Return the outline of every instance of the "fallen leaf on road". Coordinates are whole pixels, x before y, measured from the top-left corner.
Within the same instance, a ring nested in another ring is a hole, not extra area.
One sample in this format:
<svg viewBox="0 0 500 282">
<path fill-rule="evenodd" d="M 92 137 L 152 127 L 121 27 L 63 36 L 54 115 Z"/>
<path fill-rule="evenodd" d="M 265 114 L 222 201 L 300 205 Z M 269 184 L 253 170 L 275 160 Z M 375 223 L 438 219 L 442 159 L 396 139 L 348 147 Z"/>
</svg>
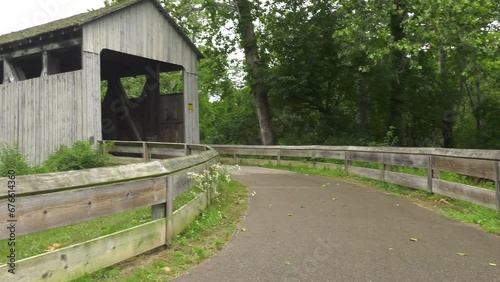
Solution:
<svg viewBox="0 0 500 282">
<path fill-rule="evenodd" d="M 489 263 L 489 266 L 497 266 L 497 264 L 493 263 Z"/>
<path fill-rule="evenodd" d="M 300 208 L 305 208 L 305 206 L 301 205 Z"/>
<path fill-rule="evenodd" d="M 293 213 L 289 213 L 288 216 L 294 216 L 294 214 Z"/>
<path fill-rule="evenodd" d="M 399 206 L 399 204 L 396 204 L 396 206 Z"/>
<path fill-rule="evenodd" d="M 416 238 L 410 238 L 410 241 L 414 241 L 415 242 L 419 240 Z"/>
<path fill-rule="evenodd" d="M 389 251 L 392 251 L 393 249 L 394 248 L 389 248 Z"/>
<path fill-rule="evenodd" d="M 284 262 L 284 265 L 291 265 L 291 262 L 287 260 L 287 261 Z"/>
<path fill-rule="evenodd" d="M 458 252 L 457 255 L 462 256 L 467 256 L 467 253 L 464 253 Z"/>
<path fill-rule="evenodd" d="M 241 229 L 242 232 L 246 232 L 247 229 L 244 227 L 242 228 Z"/>
<path fill-rule="evenodd" d="M 337 198 L 332 198 L 333 201 L 337 200 L 335 199 Z"/>
</svg>

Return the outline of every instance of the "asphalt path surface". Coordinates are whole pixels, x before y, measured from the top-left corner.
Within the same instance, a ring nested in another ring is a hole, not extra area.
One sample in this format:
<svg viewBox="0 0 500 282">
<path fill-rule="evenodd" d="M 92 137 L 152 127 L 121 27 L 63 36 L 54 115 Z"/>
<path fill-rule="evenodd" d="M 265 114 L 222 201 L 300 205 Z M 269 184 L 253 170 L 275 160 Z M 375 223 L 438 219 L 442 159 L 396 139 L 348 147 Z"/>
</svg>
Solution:
<svg viewBox="0 0 500 282">
<path fill-rule="evenodd" d="M 249 205 L 247 214 L 233 240 L 218 254 L 174 280 L 178 282 L 199 281 L 217 282 L 222 281 L 435 281 L 500 281 L 500 237 L 482 231 L 473 226 L 453 221 L 398 197 L 386 194 L 373 188 L 356 185 L 338 179 L 300 174 L 292 172 L 254 167 L 243 167 L 233 174 L 233 178 L 249 188 Z M 497 263 L 496 268 L 488 263 Z M 461 257 L 456 253 L 467 253 Z"/>
</svg>

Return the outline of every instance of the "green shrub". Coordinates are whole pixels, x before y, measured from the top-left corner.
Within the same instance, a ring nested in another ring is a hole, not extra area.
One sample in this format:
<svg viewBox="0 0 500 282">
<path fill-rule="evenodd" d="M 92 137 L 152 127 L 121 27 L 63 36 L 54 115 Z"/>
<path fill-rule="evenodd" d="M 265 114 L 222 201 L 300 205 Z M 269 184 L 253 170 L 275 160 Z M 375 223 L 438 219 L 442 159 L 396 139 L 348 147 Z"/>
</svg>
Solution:
<svg viewBox="0 0 500 282">
<path fill-rule="evenodd" d="M 59 171 L 64 171 L 85 169 L 105 166 L 109 158 L 109 154 L 104 154 L 102 146 L 100 146 L 96 151 L 93 147 L 92 142 L 88 141 L 78 141 L 69 147 L 63 145 L 44 162 L 41 169 L 43 171 L 47 170 L 52 172 Z M 106 147 L 112 146 L 112 144 L 105 144 Z"/>
<path fill-rule="evenodd" d="M 0 145 L 0 176 L 3 177 L 7 176 L 9 170 L 14 170 L 16 173 L 16 175 L 22 175 L 31 174 L 32 170 L 25 156 L 20 153 L 18 142 L 13 145 L 4 144 Z"/>
</svg>

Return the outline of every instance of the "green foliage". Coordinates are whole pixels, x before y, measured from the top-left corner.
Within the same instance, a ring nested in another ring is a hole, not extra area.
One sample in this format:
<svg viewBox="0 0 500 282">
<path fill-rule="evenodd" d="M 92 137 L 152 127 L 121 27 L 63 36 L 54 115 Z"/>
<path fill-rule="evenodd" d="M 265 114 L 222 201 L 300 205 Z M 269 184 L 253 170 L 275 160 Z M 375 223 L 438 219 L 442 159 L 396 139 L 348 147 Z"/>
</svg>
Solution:
<svg viewBox="0 0 500 282">
<path fill-rule="evenodd" d="M 43 167 L 52 172 L 59 171 L 64 171 L 85 169 L 105 166 L 109 158 L 109 155 L 104 153 L 104 149 L 101 144 L 97 150 L 94 150 L 92 142 L 86 141 L 79 141 L 68 147 L 63 145 L 44 162 L 42 166 Z M 112 144 L 108 144 L 104 145 L 109 148 Z"/>
<path fill-rule="evenodd" d="M 157 253 L 153 261 L 141 261 L 141 267 L 129 271 L 123 270 L 122 265 L 114 266 L 86 275 L 75 280 L 79 282 L 90 281 L 168 281 L 183 272 L 206 259 L 210 257 L 219 250 L 229 241 L 230 241 L 238 223 L 245 212 L 247 204 L 245 200 L 247 197 L 247 191 L 245 186 L 235 182 L 222 182 L 218 189 L 221 193 L 203 213 L 198 218 L 187 227 L 186 231 L 180 234 L 174 239 L 173 244 L 176 248 L 171 248 Z M 121 218 L 117 218 L 119 222 L 123 222 Z M 168 272 L 164 269 L 168 266 Z"/>
<path fill-rule="evenodd" d="M 10 145 L 6 144 L 0 145 L 0 177 L 4 177 L 8 175 L 8 170 L 14 170 L 17 175 L 23 175 L 30 174 L 33 170 L 24 155 L 21 154 L 18 143 L 13 144 L 15 145 Z"/>
<path fill-rule="evenodd" d="M 241 44 L 242 23 L 247 23 L 253 18 L 256 41 L 247 44 L 257 44 L 258 75 L 264 77 L 264 85 L 269 92 L 275 134 L 280 144 L 298 145 L 304 144 L 391 146 L 453 146 L 461 148 L 500 148 L 500 110 L 500 81 L 497 74 L 500 70 L 500 29 L 498 4 L 492 0 L 465 1 L 443 0 L 436 1 L 424 0 L 358 1 L 351 0 L 285 1 L 229 1 L 188 0 L 184 1 L 161 1 L 165 8 L 201 49 L 206 58 L 200 62 L 198 75 L 200 102 L 200 122 L 202 142 L 224 144 L 258 144 L 260 135 L 254 98 L 255 81 L 250 79 Z M 127 78 L 124 84 L 130 93 L 142 93 L 142 81 Z M 239 16 L 235 5 L 242 5 L 251 12 Z"/>
<path fill-rule="evenodd" d="M 396 128 L 394 126 L 390 126 L 388 130 L 384 139 L 384 145 L 389 146 L 395 146 L 397 145 L 399 141 L 398 138 L 395 133 Z"/>
</svg>

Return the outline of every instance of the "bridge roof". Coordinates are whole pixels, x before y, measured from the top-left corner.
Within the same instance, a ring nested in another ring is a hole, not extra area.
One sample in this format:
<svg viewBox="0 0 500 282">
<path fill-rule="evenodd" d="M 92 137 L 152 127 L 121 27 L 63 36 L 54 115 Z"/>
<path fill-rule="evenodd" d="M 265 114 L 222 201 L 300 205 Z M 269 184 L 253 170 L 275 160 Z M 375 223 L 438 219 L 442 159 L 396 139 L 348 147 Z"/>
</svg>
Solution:
<svg viewBox="0 0 500 282">
<path fill-rule="evenodd" d="M 193 51 L 197 54 L 199 58 L 204 57 L 195 45 L 177 24 L 173 18 L 167 13 L 160 3 L 155 0 L 126 0 L 117 4 L 84 13 L 79 14 L 66 18 L 33 27 L 19 31 L 14 32 L 0 36 L 0 46 L 3 45 L 17 43 L 22 43 L 24 40 L 57 31 L 64 30 L 70 28 L 80 28 L 85 24 L 120 10 L 141 2 L 146 1 L 153 3 L 155 7 L 159 10 L 166 19 L 190 46 Z"/>
</svg>

